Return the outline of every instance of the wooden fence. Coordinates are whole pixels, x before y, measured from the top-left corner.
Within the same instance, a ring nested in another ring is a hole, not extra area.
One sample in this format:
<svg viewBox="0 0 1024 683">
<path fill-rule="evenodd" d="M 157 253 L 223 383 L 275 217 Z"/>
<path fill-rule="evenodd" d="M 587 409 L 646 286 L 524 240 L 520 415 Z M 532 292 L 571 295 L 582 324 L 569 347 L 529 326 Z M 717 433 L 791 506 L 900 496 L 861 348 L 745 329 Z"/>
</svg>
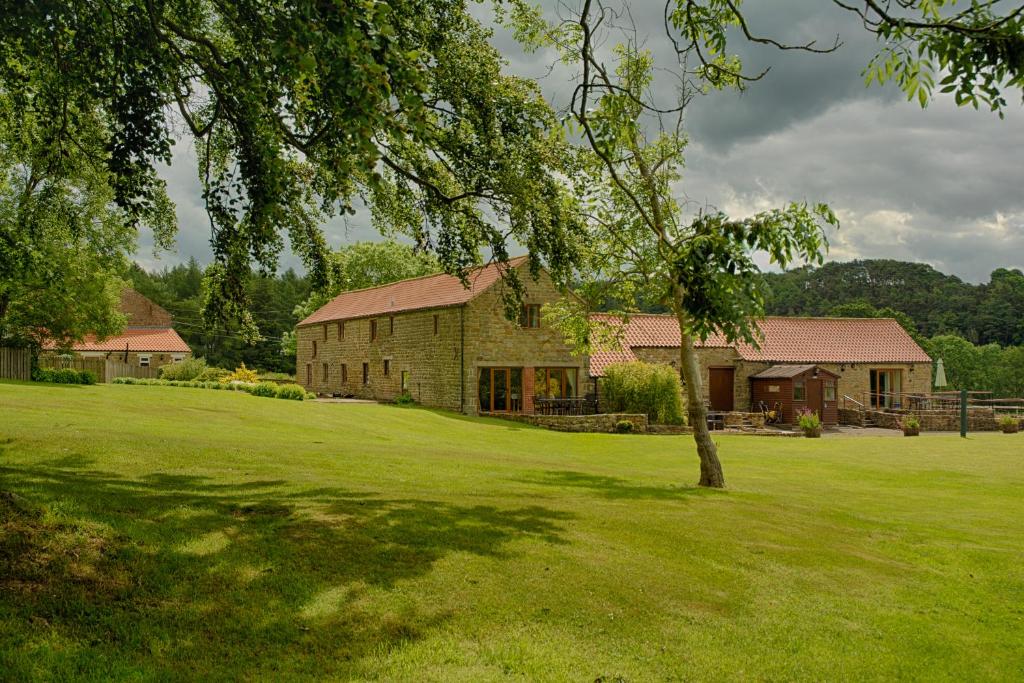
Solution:
<svg viewBox="0 0 1024 683">
<path fill-rule="evenodd" d="M 106 379 L 103 381 L 110 381 L 115 378 L 120 377 L 128 377 L 148 379 L 154 379 L 158 377 L 158 368 L 150 366 L 143 367 L 109 359 L 106 362 Z"/>
<path fill-rule="evenodd" d="M 28 381 L 31 379 L 31 352 L 27 349 L 19 349 L 4 347 L 0 347 L 0 378 Z"/>
</svg>

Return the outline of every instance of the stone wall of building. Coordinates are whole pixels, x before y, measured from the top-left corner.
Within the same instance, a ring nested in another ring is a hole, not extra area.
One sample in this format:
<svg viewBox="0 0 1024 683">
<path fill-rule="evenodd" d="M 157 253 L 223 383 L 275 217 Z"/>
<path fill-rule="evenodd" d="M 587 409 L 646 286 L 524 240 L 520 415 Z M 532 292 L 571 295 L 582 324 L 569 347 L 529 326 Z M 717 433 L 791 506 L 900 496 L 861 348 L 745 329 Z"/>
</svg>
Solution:
<svg viewBox="0 0 1024 683">
<path fill-rule="evenodd" d="M 540 328 L 524 329 L 504 317 L 500 282 L 462 306 L 428 309 L 345 321 L 342 336 L 337 321 L 301 327 L 297 330 L 297 380 L 309 391 L 385 401 L 400 395 L 402 371 L 407 373 L 409 394 L 422 405 L 474 413 L 478 411 L 478 386 L 480 369 L 492 367 L 524 368 L 524 404 L 532 398 L 532 375 L 525 370 L 537 367 L 577 367 L 578 395 L 587 393 L 586 359 L 572 356 L 559 334 L 542 322 Z M 524 264 L 520 272 L 526 287 L 525 303 L 545 304 L 562 296 L 545 272 L 535 283 Z M 376 339 L 371 340 L 370 328 L 375 319 L 377 330 Z M 363 384 L 363 362 L 368 364 L 368 381 Z M 437 335 L 433 331 L 437 315 Z"/>
<path fill-rule="evenodd" d="M 479 409 L 478 392 L 480 372 L 483 368 L 498 367 L 524 368 L 523 405 L 529 411 L 533 398 L 532 369 L 546 367 L 577 368 L 577 396 L 584 396 L 591 391 L 588 379 L 586 357 L 573 355 L 558 331 L 549 327 L 542 319 L 538 328 L 523 328 L 505 317 L 502 299 L 502 284 L 499 282 L 466 304 L 465 337 L 465 372 L 466 398 L 465 413 L 476 413 Z M 525 263 L 520 268 L 520 275 L 525 287 L 524 304 L 543 304 L 556 301 L 564 295 L 544 271 L 536 282 L 529 273 L 528 267 Z"/>
<path fill-rule="evenodd" d="M 297 328 L 297 381 L 310 391 L 320 394 L 336 394 L 380 401 L 392 400 L 402 393 L 402 372 L 406 373 L 408 392 L 422 405 L 459 410 L 461 397 L 459 379 L 462 307 L 456 306 L 379 316 L 321 323 Z M 371 340 L 371 325 L 376 322 L 376 337 Z M 363 381 L 363 363 L 367 364 L 367 382 Z"/>
<path fill-rule="evenodd" d="M 870 392 L 870 369 L 889 370 L 897 369 L 902 371 L 902 393 L 925 395 L 931 394 L 931 363 L 891 363 L 835 364 L 819 363 L 819 367 L 838 375 L 837 396 L 841 406 L 843 402 L 843 396 L 849 396 L 868 407 L 867 399 Z"/>
</svg>

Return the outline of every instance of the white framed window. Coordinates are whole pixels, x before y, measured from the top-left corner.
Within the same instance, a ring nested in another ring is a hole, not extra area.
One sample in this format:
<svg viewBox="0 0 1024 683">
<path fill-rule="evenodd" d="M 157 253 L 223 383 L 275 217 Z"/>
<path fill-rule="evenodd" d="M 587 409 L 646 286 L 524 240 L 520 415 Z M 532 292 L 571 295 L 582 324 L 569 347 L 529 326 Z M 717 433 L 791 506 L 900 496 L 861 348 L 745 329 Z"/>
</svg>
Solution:
<svg viewBox="0 0 1024 683">
<path fill-rule="evenodd" d="M 183 362 L 184 358 L 184 354 L 173 354 L 172 353 L 171 358 L 172 363 L 178 363 Z"/>
<path fill-rule="evenodd" d="M 139 363 L 140 367 L 149 367 L 150 365 L 151 355 L 139 355 Z"/>
</svg>

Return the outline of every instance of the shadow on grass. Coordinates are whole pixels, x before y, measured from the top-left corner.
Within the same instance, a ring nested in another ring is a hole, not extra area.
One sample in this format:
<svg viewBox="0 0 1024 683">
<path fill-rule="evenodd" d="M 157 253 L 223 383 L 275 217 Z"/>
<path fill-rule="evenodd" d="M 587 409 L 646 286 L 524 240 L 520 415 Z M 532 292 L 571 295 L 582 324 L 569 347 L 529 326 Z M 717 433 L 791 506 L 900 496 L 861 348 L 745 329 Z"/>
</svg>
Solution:
<svg viewBox="0 0 1024 683">
<path fill-rule="evenodd" d="M 535 505 L 508 510 L 483 505 L 464 507 L 433 500 L 390 498 L 332 487 L 284 491 L 280 480 L 221 482 L 202 477 L 154 473 L 138 480 L 90 469 L 87 459 L 72 457 L 32 467 L 0 467 L 0 488 L 18 492 L 0 495 L 0 623 L 24 624 L 20 631 L 0 628 L 0 667 L 15 680 L 46 672 L 47 677 L 234 679 L 238 678 L 342 676 L 359 672 L 360 659 L 412 641 L 450 617 L 453 602 L 429 599 L 395 588 L 399 583 L 426 575 L 439 560 L 456 553 L 499 558 L 507 555 L 509 542 L 526 537 L 563 544 L 561 524 L 571 516 Z"/>
<path fill-rule="evenodd" d="M 696 496 L 721 495 L 725 492 L 696 486 L 674 485 L 655 486 L 638 484 L 621 478 L 588 474 L 576 471 L 546 471 L 536 477 L 516 480 L 522 483 L 537 484 L 562 488 L 574 488 L 586 490 L 604 498 L 613 499 L 682 500 Z"/>
</svg>

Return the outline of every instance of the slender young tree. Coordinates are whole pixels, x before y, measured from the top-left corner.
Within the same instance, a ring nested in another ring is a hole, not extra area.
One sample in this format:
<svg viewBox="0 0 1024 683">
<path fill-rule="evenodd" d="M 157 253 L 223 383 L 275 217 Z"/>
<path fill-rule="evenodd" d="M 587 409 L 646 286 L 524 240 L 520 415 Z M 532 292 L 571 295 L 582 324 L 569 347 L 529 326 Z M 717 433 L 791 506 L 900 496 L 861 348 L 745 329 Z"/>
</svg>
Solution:
<svg viewBox="0 0 1024 683">
<path fill-rule="evenodd" d="M 677 199 L 686 138 L 682 129 L 683 113 L 692 99 L 706 88 L 738 87 L 739 62 L 721 56 L 704 64 L 681 47 L 673 101 L 657 102 L 652 92 L 654 65 L 643 45 L 645 39 L 628 20 L 628 12 L 614 12 L 597 0 L 584 0 L 578 12 L 555 25 L 547 25 L 539 13 L 521 4 L 508 20 L 527 46 L 554 46 L 563 61 L 575 67 L 577 76 L 566 119 L 576 140 L 572 185 L 583 206 L 588 233 L 580 270 L 579 298 L 567 299 L 545 311 L 548 320 L 561 328 L 572 345 L 583 352 L 610 343 L 621 333 L 621 324 L 591 317 L 592 305 L 610 300 L 624 303 L 618 313 L 626 319 L 635 300 L 660 301 L 674 313 L 680 336 L 680 364 L 700 468 L 699 485 L 723 488 L 726 479 L 708 428 L 697 345 L 712 335 L 723 335 L 730 341 L 758 342 L 757 317 L 763 314 L 764 292 L 753 252 L 764 251 L 783 268 L 798 259 L 819 263 L 826 243 L 822 225 L 838 225 L 828 206 L 797 203 L 737 220 L 708 207 L 687 218 Z M 718 26 L 724 16 L 704 16 L 707 26 Z M 620 40 L 601 53 L 610 36 Z"/>
</svg>

